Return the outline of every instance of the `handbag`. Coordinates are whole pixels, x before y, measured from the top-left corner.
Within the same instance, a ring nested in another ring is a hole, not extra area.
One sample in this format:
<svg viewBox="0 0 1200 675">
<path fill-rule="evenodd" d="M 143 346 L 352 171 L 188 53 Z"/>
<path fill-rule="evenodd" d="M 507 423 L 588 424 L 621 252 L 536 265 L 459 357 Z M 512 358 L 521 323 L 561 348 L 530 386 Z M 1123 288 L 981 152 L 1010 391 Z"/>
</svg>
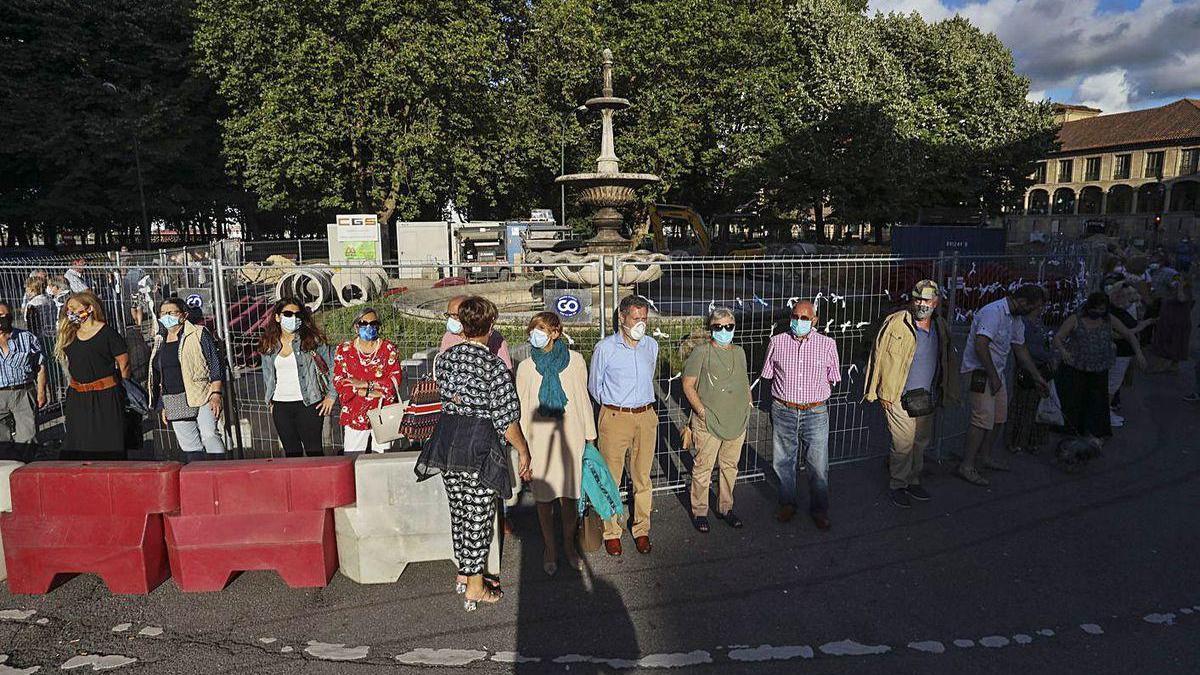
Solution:
<svg viewBox="0 0 1200 675">
<path fill-rule="evenodd" d="M 384 406 L 382 397 L 378 408 L 367 411 L 368 420 L 371 426 L 374 446 L 389 444 L 402 437 L 399 429 L 409 402 L 402 401 Z"/>
<path fill-rule="evenodd" d="M 594 509 L 589 508 L 587 512 L 580 520 L 580 528 L 578 538 L 579 548 L 584 552 L 594 552 L 599 550 L 603 544 L 603 534 L 604 526 L 603 521 Z"/>
<path fill-rule="evenodd" d="M 900 402 L 903 409 L 907 412 L 910 417 L 915 418 L 927 416 L 935 412 L 935 407 L 932 394 L 928 389 L 923 388 L 906 391 L 901 397 Z"/>
<path fill-rule="evenodd" d="M 399 434 L 417 443 L 430 439 L 442 412 L 442 402 L 439 388 L 432 375 L 425 375 L 411 389 L 408 407 L 399 426 Z"/>
</svg>

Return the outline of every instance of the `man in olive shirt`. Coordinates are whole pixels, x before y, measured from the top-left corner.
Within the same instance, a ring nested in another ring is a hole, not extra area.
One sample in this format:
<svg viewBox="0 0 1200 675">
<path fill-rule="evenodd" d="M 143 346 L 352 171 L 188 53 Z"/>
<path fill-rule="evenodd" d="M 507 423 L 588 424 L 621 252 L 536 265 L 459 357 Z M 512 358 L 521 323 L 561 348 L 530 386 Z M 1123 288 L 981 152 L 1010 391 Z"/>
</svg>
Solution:
<svg viewBox="0 0 1200 675">
<path fill-rule="evenodd" d="M 728 308 L 715 308 L 708 317 L 710 339 L 693 350 L 686 362 L 683 373 L 683 390 L 693 410 L 689 425 L 694 453 L 691 493 L 693 525 L 701 534 L 708 532 L 709 489 L 714 463 L 719 463 L 718 508 L 716 517 L 732 527 L 742 527 L 742 522 L 733 511 L 733 491 L 751 407 L 751 398 L 745 351 L 733 342 L 736 319 Z"/>
</svg>

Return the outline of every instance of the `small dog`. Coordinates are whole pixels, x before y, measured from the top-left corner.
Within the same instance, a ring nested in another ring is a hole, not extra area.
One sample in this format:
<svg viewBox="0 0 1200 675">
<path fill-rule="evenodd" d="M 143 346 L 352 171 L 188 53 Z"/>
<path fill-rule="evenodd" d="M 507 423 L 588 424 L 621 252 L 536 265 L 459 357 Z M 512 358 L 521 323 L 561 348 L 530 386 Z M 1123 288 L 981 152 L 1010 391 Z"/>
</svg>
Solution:
<svg viewBox="0 0 1200 675">
<path fill-rule="evenodd" d="M 1058 443 L 1055 455 L 1058 462 L 1067 473 L 1076 473 L 1084 469 L 1089 461 L 1101 455 L 1101 442 L 1097 438 L 1068 437 L 1063 439 Z"/>
</svg>

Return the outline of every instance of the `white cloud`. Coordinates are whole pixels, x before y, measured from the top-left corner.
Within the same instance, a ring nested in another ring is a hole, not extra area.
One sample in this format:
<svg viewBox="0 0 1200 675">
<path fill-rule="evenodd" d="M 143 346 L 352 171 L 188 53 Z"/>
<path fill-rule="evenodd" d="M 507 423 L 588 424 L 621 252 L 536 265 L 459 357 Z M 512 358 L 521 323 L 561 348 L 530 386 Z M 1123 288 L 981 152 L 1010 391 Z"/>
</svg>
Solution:
<svg viewBox="0 0 1200 675">
<path fill-rule="evenodd" d="M 959 13 L 984 30 L 996 33 L 1013 51 L 1020 71 L 1031 78 L 1031 98 L 1036 93 L 1070 91 L 1068 103 L 1090 101 L 1108 112 L 1142 106 L 1150 101 L 1200 95 L 1200 3 L 1195 0 L 1142 0 L 1139 6 L 1124 10 L 1099 10 L 1099 0 L 983 0 L 953 9 L 939 0 L 871 0 L 870 9 L 887 12 L 917 12 L 929 20 L 939 20 Z"/>
<path fill-rule="evenodd" d="M 1074 91 L 1079 100 L 1080 104 L 1101 109 L 1106 112 L 1124 112 L 1130 109 L 1130 101 L 1132 89 L 1128 80 L 1126 70 L 1118 68 L 1108 72 L 1084 77 Z"/>
</svg>

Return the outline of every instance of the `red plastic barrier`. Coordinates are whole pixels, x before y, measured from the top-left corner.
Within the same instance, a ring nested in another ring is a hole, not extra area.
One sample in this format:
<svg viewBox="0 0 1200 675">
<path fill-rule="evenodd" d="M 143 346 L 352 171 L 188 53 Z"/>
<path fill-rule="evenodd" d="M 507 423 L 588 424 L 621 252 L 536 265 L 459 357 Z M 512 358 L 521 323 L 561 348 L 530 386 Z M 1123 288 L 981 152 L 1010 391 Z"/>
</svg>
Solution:
<svg viewBox="0 0 1200 675">
<path fill-rule="evenodd" d="M 181 466 L 174 462 L 40 462 L 27 465 L 10 475 L 13 512 L 0 514 L 0 531 L 3 537 L 10 593 L 41 594 L 49 591 L 59 574 L 97 573 L 112 593 L 146 595 L 170 575 L 164 538 L 163 514 L 179 508 L 178 474 Z"/>
<path fill-rule="evenodd" d="M 275 570 L 290 587 L 324 587 L 336 572 L 337 561 L 332 508 L 355 502 L 353 459 L 349 457 L 317 457 L 192 463 L 179 472 L 180 512 L 166 516 L 166 538 L 172 576 L 183 591 L 214 591 L 223 589 L 237 573 L 252 570 Z"/>
</svg>

